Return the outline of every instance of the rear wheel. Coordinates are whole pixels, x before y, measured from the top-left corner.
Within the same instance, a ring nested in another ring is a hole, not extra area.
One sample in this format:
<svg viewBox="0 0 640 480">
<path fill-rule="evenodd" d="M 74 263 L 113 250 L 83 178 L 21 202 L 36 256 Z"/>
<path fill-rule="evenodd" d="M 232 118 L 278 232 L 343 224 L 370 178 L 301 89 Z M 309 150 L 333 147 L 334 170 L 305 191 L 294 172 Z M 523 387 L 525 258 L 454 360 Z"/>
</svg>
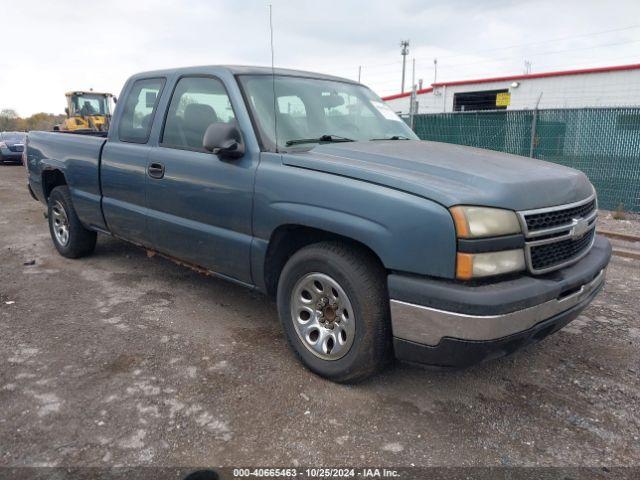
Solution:
<svg viewBox="0 0 640 480">
<path fill-rule="evenodd" d="M 367 252 L 356 247 L 336 242 L 323 242 L 303 248 L 291 257 L 282 271 L 278 287 L 278 306 L 279 314 L 290 344 L 299 358 L 309 369 L 322 376 L 338 382 L 356 382 L 371 376 L 384 366 L 390 358 L 391 348 L 391 335 L 385 271 L 376 259 Z"/>
<path fill-rule="evenodd" d="M 70 193 L 67 186 L 58 186 L 53 189 L 49 197 L 48 204 L 48 217 L 50 233 L 54 245 L 60 254 L 68 258 L 78 258 L 92 253 L 95 248 L 97 236 L 96 232 L 86 229 L 79 220 L 72 203 Z"/>
</svg>

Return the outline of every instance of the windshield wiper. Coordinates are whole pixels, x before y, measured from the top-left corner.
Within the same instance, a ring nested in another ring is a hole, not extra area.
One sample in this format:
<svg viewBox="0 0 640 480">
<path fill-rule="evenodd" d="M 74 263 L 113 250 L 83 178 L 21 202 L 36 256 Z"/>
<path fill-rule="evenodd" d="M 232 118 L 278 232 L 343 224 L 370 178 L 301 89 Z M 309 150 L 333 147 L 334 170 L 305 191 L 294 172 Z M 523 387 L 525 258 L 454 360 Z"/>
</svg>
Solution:
<svg viewBox="0 0 640 480">
<path fill-rule="evenodd" d="M 336 142 L 354 142 L 355 140 L 349 138 L 331 134 L 326 134 L 317 138 L 299 139 L 295 139 L 286 141 L 285 145 L 288 146 L 307 143 L 320 143 L 324 142 L 329 143 Z"/>
<path fill-rule="evenodd" d="M 393 136 L 385 138 L 377 138 L 369 139 L 372 141 L 376 141 L 395 140 L 410 140 L 410 138 L 402 135 L 393 135 Z"/>
</svg>

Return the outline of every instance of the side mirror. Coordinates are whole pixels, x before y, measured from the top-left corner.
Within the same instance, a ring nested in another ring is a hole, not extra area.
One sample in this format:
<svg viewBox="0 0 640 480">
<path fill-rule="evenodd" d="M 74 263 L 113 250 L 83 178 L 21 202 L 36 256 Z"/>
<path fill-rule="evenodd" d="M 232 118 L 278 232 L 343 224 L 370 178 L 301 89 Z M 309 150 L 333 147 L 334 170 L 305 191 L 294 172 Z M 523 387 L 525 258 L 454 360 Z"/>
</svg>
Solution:
<svg viewBox="0 0 640 480">
<path fill-rule="evenodd" d="M 234 124 L 220 123 L 213 123 L 207 129 L 203 138 L 203 147 L 207 150 L 223 158 L 238 158 L 244 155 L 244 147 L 239 129 Z"/>
<path fill-rule="evenodd" d="M 70 114 L 69 112 L 69 108 L 67 107 L 66 106 L 64 110 L 66 115 L 68 118 Z"/>
</svg>

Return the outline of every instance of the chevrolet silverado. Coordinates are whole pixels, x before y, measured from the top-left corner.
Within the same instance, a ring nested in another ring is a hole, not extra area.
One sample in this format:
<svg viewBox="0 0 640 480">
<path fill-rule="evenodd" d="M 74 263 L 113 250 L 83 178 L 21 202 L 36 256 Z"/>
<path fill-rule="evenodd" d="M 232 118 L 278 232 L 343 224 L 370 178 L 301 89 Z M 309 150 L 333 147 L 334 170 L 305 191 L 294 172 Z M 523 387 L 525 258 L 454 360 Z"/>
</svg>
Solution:
<svg viewBox="0 0 640 480">
<path fill-rule="evenodd" d="M 53 132 L 30 132 L 27 142 L 28 183 L 32 196 L 46 205 L 52 242 L 60 254 L 73 259 L 93 252 L 98 233 L 117 237 L 223 278 L 264 292 L 276 299 L 284 334 L 299 359 L 313 372 L 336 381 L 353 382 L 370 376 L 392 358 L 442 367 L 461 367 L 504 355 L 557 331 L 577 316 L 601 290 L 611 252 L 609 242 L 595 233 L 598 197 L 585 174 L 557 164 L 475 148 L 423 141 L 371 90 L 351 80 L 307 72 L 256 67 L 210 66 L 137 73 L 126 82 L 106 137 Z"/>
</svg>

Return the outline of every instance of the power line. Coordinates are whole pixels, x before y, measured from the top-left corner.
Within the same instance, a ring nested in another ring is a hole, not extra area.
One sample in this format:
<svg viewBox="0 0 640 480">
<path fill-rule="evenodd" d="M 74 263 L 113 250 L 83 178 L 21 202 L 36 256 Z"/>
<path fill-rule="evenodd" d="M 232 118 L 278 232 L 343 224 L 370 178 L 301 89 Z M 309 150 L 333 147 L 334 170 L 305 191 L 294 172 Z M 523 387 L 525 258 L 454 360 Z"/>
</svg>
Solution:
<svg viewBox="0 0 640 480">
<path fill-rule="evenodd" d="M 552 50 L 541 52 L 528 54 L 527 56 L 554 55 L 561 53 L 566 53 L 578 51 L 595 49 L 600 48 L 630 44 L 635 43 L 640 43 L 640 39 L 613 43 L 599 45 L 591 45 L 593 46 L 575 48 L 558 50 Z M 465 62 L 447 66 L 447 67 L 464 66 L 475 64 L 488 63 L 503 60 L 507 60 L 516 58 L 520 58 L 520 56 L 509 56 L 486 60 L 482 60 L 470 62 Z"/>
<path fill-rule="evenodd" d="M 579 51 L 583 51 L 631 44 L 640 43 L 640 39 L 636 40 L 633 40 L 581 47 L 575 48 L 556 50 L 551 50 L 535 53 L 528 54 L 527 57 L 534 57 L 544 55 L 554 55 Z M 455 67 L 468 67 L 469 65 L 488 64 L 506 60 L 521 59 L 521 55 L 512 55 L 502 57 L 449 64 L 443 63 L 440 60 L 448 57 L 438 57 L 438 67 L 446 69 L 455 69 Z M 429 58 L 431 64 L 432 58 L 427 57 L 421 57 L 423 60 Z M 384 70 L 390 72 L 395 70 L 395 68 Z M 417 61 L 420 57 L 416 57 Z"/>
<path fill-rule="evenodd" d="M 490 64 L 501 61 L 520 58 L 516 56 L 512 57 L 504 57 L 488 60 L 483 60 L 447 65 L 438 64 L 439 69 L 459 71 L 463 67 L 467 70 L 470 65 Z M 640 40 L 633 40 L 633 41 L 610 44 L 574 49 L 570 49 L 542 52 L 530 56 L 550 55 L 607 47 L 633 43 L 640 43 Z M 498 76 L 504 73 L 504 75 L 515 74 L 510 67 L 508 72 L 506 69 L 497 70 L 493 68 L 489 70 L 485 70 L 486 74 L 482 71 L 461 77 L 456 79 L 459 80 L 481 76 Z M 557 62 L 546 67 L 548 68 L 560 67 L 568 69 L 580 68 L 581 64 L 572 64 L 575 66 L 568 66 L 563 62 Z M 638 58 L 638 55 L 625 56 L 606 59 L 609 66 L 613 62 L 621 60 Z M 390 83 L 393 81 L 377 80 L 375 74 L 367 83 L 371 84 L 375 82 L 380 83 Z M 602 63 L 605 59 L 600 59 L 589 62 L 589 66 L 584 66 L 584 68 L 589 68 L 596 63 Z M 383 77 L 387 77 L 384 75 L 378 75 L 378 78 Z"/>
<path fill-rule="evenodd" d="M 438 56 L 438 59 L 445 59 L 454 58 L 490 52 L 543 44 L 553 42 L 578 38 L 582 38 L 630 30 L 640 28 L 640 24 L 636 24 L 625 27 L 584 33 L 583 34 L 571 35 L 532 42 L 518 44 L 508 46 L 477 50 L 471 52 L 444 56 Z M 368 69 L 380 66 L 389 66 L 399 63 L 397 60 L 392 62 L 366 64 L 362 64 L 363 67 Z M 432 57 L 416 57 L 417 60 L 432 59 Z M 347 66 L 352 64 L 343 63 L 345 64 L 334 64 L 334 66 Z"/>
<path fill-rule="evenodd" d="M 472 52 L 447 56 L 439 56 L 438 59 L 449 58 L 453 58 L 495 51 L 537 45 L 576 38 L 581 38 L 610 33 L 629 30 L 637 28 L 640 28 L 640 24 L 637 24 L 626 27 L 601 31 L 588 33 L 555 38 L 542 41 L 513 45 L 504 47 L 499 47 L 488 49 L 477 50 Z M 428 57 L 422 57 L 423 60 Z"/>
</svg>

